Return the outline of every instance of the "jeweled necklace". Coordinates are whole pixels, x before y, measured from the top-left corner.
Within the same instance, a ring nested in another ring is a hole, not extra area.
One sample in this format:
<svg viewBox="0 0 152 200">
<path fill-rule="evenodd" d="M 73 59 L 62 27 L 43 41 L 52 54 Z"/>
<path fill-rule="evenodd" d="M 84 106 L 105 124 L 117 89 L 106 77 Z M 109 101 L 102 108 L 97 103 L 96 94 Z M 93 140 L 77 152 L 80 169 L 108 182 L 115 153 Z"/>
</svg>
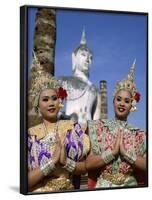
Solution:
<svg viewBox="0 0 152 200">
<path fill-rule="evenodd" d="M 53 133 L 52 131 L 48 132 L 46 126 L 44 122 L 43 121 L 42 126 L 45 131 L 46 135 L 44 139 L 43 138 L 43 142 L 50 145 L 55 143 L 56 141 L 56 136 L 58 129 L 58 121 L 57 121 L 54 128 Z"/>
<path fill-rule="evenodd" d="M 56 133 L 58 129 L 58 119 L 54 126 L 54 129 L 53 133 Z M 44 129 L 47 135 L 49 132 L 47 130 L 45 123 L 43 122 L 42 124 Z"/>
<path fill-rule="evenodd" d="M 119 126 L 126 127 L 128 123 L 126 119 L 126 121 L 120 120 L 116 118 L 114 120 Z"/>
</svg>

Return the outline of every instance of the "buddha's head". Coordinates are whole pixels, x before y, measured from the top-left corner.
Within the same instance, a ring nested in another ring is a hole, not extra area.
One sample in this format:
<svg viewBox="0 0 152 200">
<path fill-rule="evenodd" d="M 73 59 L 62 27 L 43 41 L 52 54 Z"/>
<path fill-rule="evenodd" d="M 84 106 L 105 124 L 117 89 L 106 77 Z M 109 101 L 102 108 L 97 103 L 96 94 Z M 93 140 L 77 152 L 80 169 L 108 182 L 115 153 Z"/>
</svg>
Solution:
<svg viewBox="0 0 152 200">
<path fill-rule="evenodd" d="M 74 73 L 77 71 L 79 71 L 83 72 L 87 75 L 89 74 L 89 70 L 92 60 L 92 54 L 91 50 L 87 47 L 86 42 L 85 33 L 83 30 L 82 37 L 80 43 L 80 45 L 76 48 L 72 54 L 72 64 L 73 64 L 72 68 Z"/>
</svg>

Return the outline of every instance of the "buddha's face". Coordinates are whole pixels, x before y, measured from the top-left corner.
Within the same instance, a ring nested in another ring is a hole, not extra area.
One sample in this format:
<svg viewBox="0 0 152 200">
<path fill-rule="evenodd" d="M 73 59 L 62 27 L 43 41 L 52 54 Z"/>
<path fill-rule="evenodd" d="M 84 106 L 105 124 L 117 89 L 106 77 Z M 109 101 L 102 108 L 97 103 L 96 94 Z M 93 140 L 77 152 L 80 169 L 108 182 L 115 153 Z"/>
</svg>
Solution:
<svg viewBox="0 0 152 200">
<path fill-rule="evenodd" d="M 126 120 L 132 106 L 132 100 L 130 92 L 126 90 L 120 90 L 116 95 L 114 99 L 114 105 L 115 115 L 117 119 L 122 120 Z"/>
<path fill-rule="evenodd" d="M 57 92 L 53 89 L 45 89 L 47 90 L 43 90 L 40 95 L 39 102 L 39 110 L 43 118 L 47 120 L 52 120 L 57 118 L 57 115 L 59 111 L 59 99 L 57 95 Z"/>
<path fill-rule="evenodd" d="M 85 72 L 89 71 L 89 68 L 91 64 L 92 59 L 92 55 L 89 51 L 85 50 L 83 50 L 79 49 L 76 54 L 75 57 L 75 68 L 83 72 Z"/>
</svg>

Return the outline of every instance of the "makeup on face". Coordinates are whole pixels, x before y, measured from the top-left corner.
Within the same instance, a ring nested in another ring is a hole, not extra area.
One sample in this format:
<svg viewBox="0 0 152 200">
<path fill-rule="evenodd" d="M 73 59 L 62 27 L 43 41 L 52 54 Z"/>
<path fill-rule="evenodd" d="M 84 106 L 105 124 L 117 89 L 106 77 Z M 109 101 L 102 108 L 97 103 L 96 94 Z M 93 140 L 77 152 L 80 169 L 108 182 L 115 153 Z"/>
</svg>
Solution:
<svg viewBox="0 0 152 200">
<path fill-rule="evenodd" d="M 39 109 L 41 113 L 43 118 L 47 119 L 56 118 L 59 111 L 59 99 L 55 90 L 51 89 L 45 89 L 47 90 L 42 91 L 40 95 L 39 102 Z"/>
<path fill-rule="evenodd" d="M 130 111 L 132 104 L 131 106 L 132 100 L 131 95 L 129 91 L 125 90 L 120 90 L 116 95 L 114 100 L 114 104 L 115 114 L 118 119 L 123 119 L 124 121 L 127 117 Z"/>
</svg>

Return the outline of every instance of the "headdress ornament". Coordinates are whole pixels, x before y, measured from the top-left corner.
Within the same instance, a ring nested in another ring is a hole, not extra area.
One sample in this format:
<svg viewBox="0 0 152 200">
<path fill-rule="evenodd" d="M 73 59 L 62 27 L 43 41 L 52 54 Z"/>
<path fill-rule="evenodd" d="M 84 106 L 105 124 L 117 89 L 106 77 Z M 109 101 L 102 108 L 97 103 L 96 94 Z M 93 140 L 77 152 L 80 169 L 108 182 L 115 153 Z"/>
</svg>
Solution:
<svg viewBox="0 0 152 200">
<path fill-rule="evenodd" d="M 115 96 L 118 92 L 119 91 L 123 89 L 126 90 L 128 90 L 131 94 L 133 100 L 132 103 L 132 107 L 130 111 L 132 111 L 132 112 L 137 110 L 136 105 L 137 102 L 139 102 L 141 94 L 140 96 L 140 93 L 138 91 L 134 82 L 134 74 L 135 68 L 136 58 L 131 66 L 129 73 L 127 76 L 127 78 L 117 82 L 115 89 L 113 93 L 113 97 L 115 97 Z"/>
<path fill-rule="evenodd" d="M 32 106 L 32 107 L 37 109 L 39 98 L 41 92 L 46 89 L 55 89 L 57 92 L 58 97 L 62 100 L 67 96 L 66 90 L 64 90 L 56 79 L 50 74 L 44 71 L 44 69 L 42 69 L 42 67 L 35 54 L 33 53 L 34 54 L 33 59 L 32 68 L 36 68 L 32 71 L 34 71 L 34 76 L 33 76 L 30 84 L 29 93 L 29 101 L 31 102 Z"/>
</svg>

